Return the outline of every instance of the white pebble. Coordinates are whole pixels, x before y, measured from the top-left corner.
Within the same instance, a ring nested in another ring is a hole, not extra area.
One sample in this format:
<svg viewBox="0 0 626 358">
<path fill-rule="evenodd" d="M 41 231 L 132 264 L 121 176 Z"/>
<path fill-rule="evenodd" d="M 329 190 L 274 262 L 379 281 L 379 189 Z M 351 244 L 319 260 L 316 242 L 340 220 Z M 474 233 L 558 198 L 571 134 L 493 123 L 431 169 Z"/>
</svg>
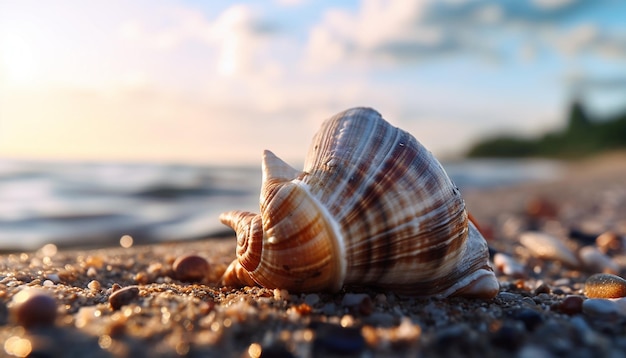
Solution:
<svg viewBox="0 0 626 358">
<path fill-rule="evenodd" d="M 617 305 L 618 309 L 620 315 L 625 316 L 626 316 L 626 297 L 622 297 L 622 298 L 609 299 L 609 300 L 614 302 Z"/>
<path fill-rule="evenodd" d="M 540 232 L 529 231 L 521 234 L 519 240 L 523 246 L 527 248 L 535 257 L 543 259 L 559 261 L 571 267 L 579 267 L 579 261 L 572 251 L 560 240 L 553 236 Z"/>
<path fill-rule="evenodd" d="M 99 291 L 101 288 L 101 284 L 96 280 L 92 280 L 92 281 L 88 283 L 88 288 L 92 291 Z"/>
<path fill-rule="evenodd" d="M 525 267 L 511 257 L 505 254 L 501 253 L 496 253 L 493 258 L 495 268 L 504 274 L 511 277 L 520 278 L 525 276 Z"/>
<path fill-rule="evenodd" d="M 55 273 L 45 274 L 46 279 L 51 281 L 55 283 L 59 283 L 60 282 L 60 278 L 58 274 Z"/>
<path fill-rule="evenodd" d="M 276 288 L 275 290 L 274 288 L 274 298 L 277 300 L 289 300 L 290 296 L 288 290 L 284 289 L 280 289 Z"/>
<path fill-rule="evenodd" d="M 583 302 L 583 306 L 582 308 L 584 313 L 589 315 L 596 316 L 611 316 L 619 314 L 619 305 L 615 302 L 611 300 L 607 299 L 588 299 Z"/>
<path fill-rule="evenodd" d="M 582 262 L 587 269 L 597 272 L 601 272 L 615 274 L 619 273 L 619 267 L 616 263 L 611 260 L 611 258 L 604 254 L 594 246 L 585 246 L 579 250 L 579 256 Z"/>
</svg>

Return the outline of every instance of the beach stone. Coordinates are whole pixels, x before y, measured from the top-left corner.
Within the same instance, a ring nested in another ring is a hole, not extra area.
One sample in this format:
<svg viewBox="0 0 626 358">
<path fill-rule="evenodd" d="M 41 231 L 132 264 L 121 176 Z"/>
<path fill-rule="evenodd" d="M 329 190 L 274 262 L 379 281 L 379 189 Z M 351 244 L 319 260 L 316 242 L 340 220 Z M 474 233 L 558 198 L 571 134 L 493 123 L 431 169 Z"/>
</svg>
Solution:
<svg viewBox="0 0 626 358">
<path fill-rule="evenodd" d="M 514 351 L 518 349 L 523 345 L 525 338 L 524 332 L 517 325 L 510 323 L 506 322 L 496 330 L 492 335 L 490 340 L 494 345 L 505 349 Z"/>
<path fill-rule="evenodd" d="M 582 310 L 586 314 L 592 316 L 597 316 L 604 317 L 616 315 L 619 313 L 619 308 L 618 304 L 613 301 L 607 299 L 591 298 L 593 299 L 588 299 L 583 302 Z"/>
<path fill-rule="evenodd" d="M 620 315 L 626 316 L 626 297 L 622 298 L 614 299 L 610 299 L 617 305 Z"/>
<path fill-rule="evenodd" d="M 518 262 L 514 260 L 511 256 L 501 253 L 495 253 L 493 256 L 493 261 L 495 268 L 501 272 L 505 275 L 510 276 L 514 278 L 521 278 L 526 277 L 526 271 L 524 266 Z"/>
<path fill-rule="evenodd" d="M 521 234 L 519 238 L 520 243 L 525 247 L 536 257 L 542 259 L 559 261 L 571 267 L 579 267 L 579 261 L 576 256 L 562 241 L 551 235 L 542 232 L 528 231 Z"/>
<path fill-rule="evenodd" d="M 9 311 L 5 303 L 4 302 L 0 302 L 0 325 L 3 325 L 7 323 L 9 316 Z"/>
<path fill-rule="evenodd" d="M 314 356 L 322 356 L 334 354 L 350 354 L 354 355 L 358 354 L 365 349 L 366 343 L 360 328 L 354 327 L 343 327 L 332 324 L 319 322 L 313 325 L 316 332 L 316 335 L 313 344 L 313 348 Z"/>
<path fill-rule="evenodd" d="M 589 271 L 596 272 L 612 273 L 613 274 L 619 272 L 619 266 L 597 248 L 594 246 L 585 246 L 579 250 L 579 256 L 583 264 Z"/>
<path fill-rule="evenodd" d="M 540 325 L 543 323 L 543 318 L 541 314 L 533 309 L 527 308 L 523 308 L 519 310 L 514 314 L 515 318 L 523 323 L 527 331 L 532 331 L 536 329 Z"/>
<path fill-rule="evenodd" d="M 346 293 L 342 300 L 342 306 L 352 308 L 358 312 L 363 315 L 368 315 L 372 313 L 374 307 L 374 303 L 368 294 L 362 293 Z"/>
<path fill-rule="evenodd" d="M 582 312 L 582 306 L 584 301 L 583 297 L 576 295 L 570 295 L 565 298 L 558 306 L 559 311 L 566 314 L 571 315 L 577 314 Z"/>
<path fill-rule="evenodd" d="M 543 293 L 545 294 L 549 294 L 551 293 L 551 289 L 550 286 L 543 282 L 537 286 L 534 291 L 535 295 L 538 295 Z"/>
<path fill-rule="evenodd" d="M 310 293 L 312 294 L 307 294 L 304 299 L 305 303 L 311 306 L 313 306 L 319 302 L 320 300 L 320 299 L 319 295 L 315 293 Z"/>
<path fill-rule="evenodd" d="M 177 258 L 173 263 L 172 268 L 178 280 L 189 282 L 198 282 L 203 280 L 207 275 L 210 269 L 209 264 L 206 259 L 197 255 L 185 255 Z"/>
<path fill-rule="evenodd" d="M 14 296 L 12 301 L 13 305 L 11 308 L 16 321 L 25 328 L 30 328 L 38 326 L 49 326 L 54 325 L 57 313 L 57 305 L 55 299 L 50 296 L 47 292 L 37 289 L 28 288 L 21 291 Z"/>
<path fill-rule="evenodd" d="M 112 293 L 109 298 L 109 302 L 111 306 L 114 310 L 118 310 L 123 306 L 129 304 L 137 298 L 139 294 L 139 288 L 136 286 L 129 286 L 120 289 Z"/>
<path fill-rule="evenodd" d="M 617 298 L 626 296 L 626 280 L 618 276 L 610 274 L 594 274 L 587 279 L 585 283 L 585 295 L 590 298 Z"/>
<path fill-rule="evenodd" d="M 613 231 L 606 231 L 598 236 L 596 239 L 596 244 L 600 250 L 605 253 L 619 251 L 623 249 L 623 243 L 622 239 L 618 234 Z"/>
<path fill-rule="evenodd" d="M 343 297 L 342 302 L 342 306 L 346 307 L 359 305 L 363 300 L 368 299 L 369 299 L 369 295 L 364 293 L 346 293 Z"/>
<path fill-rule="evenodd" d="M 496 298 L 501 300 L 504 302 L 513 302 L 518 300 L 522 297 L 519 295 L 514 293 L 502 291 L 501 293 L 500 291 L 496 297 Z"/>
<path fill-rule="evenodd" d="M 93 280 L 89 282 L 87 286 L 91 291 L 98 291 L 101 289 L 101 285 L 99 281 L 95 280 Z"/>
</svg>

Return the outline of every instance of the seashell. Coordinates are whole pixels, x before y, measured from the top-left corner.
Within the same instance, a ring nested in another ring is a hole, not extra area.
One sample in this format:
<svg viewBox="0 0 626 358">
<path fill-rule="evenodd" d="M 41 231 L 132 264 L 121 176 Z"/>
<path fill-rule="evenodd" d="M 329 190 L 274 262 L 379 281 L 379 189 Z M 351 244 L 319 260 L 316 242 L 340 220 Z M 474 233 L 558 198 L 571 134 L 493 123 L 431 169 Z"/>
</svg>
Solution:
<svg viewBox="0 0 626 358">
<path fill-rule="evenodd" d="M 438 161 L 410 134 L 389 124 L 376 111 L 366 108 L 354 108 L 338 114 L 324 122 L 313 140 L 302 172 L 292 168 L 268 150 L 264 152 L 262 164 L 263 179 L 260 200 L 260 214 L 240 211 L 225 212 L 220 217 L 222 222 L 232 227 L 237 233 L 237 259 L 233 261 L 222 277 L 222 284 L 230 286 L 258 285 L 270 288 L 282 288 L 294 292 L 336 291 L 345 286 L 368 286 L 410 295 L 447 297 L 452 295 L 492 298 L 498 293 L 499 285 L 489 264 L 487 244 L 468 216 L 458 188 L 453 184 Z"/>
</svg>

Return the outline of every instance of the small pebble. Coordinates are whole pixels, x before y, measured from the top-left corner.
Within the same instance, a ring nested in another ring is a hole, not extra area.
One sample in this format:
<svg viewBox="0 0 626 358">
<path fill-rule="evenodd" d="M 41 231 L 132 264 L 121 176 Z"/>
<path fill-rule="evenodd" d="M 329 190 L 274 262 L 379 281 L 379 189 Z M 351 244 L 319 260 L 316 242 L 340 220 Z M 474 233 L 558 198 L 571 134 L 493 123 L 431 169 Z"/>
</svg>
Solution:
<svg viewBox="0 0 626 358">
<path fill-rule="evenodd" d="M 54 324 L 57 313 L 57 305 L 55 300 L 47 292 L 36 289 L 24 289 L 15 295 L 13 298 L 12 312 L 18 323 L 26 328 L 31 328 L 37 326 L 50 326 Z"/>
<path fill-rule="evenodd" d="M 508 292 L 504 292 L 504 291 L 497 294 L 496 298 L 501 300 L 505 302 L 510 302 L 519 300 L 522 297 L 519 295 L 514 293 Z"/>
<path fill-rule="evenodd" d="M 579 250 L 579 256 L 584 266 L 589 270 L 593 272 L 599 272 L 610 273 L 614 274 L 619 272 L 619 268 L 617 264 L 611 260 L 611 258 L 606 255 L 594 246 L 585 246 Z"/>
<path fill-rule="evenodd" d="M 129 287 L 122 288 L 112 293 L 109 298 L 109 302 L 112 308 L 116 310 L 120 309 L 121 307 L 130 303 L 138 297 L 139 293 L 139 288 L 135 286 L 127 286 Z"/>
<path fill-rule="evenodd" d="M 536 287 L 534 291 L 536 295 L 543 294 L 541 293 L 550 294 L 551 292 L 551 287 L 544 283 L 542 283 Z"/>
<path fill-rule="evenodd" d="M 617 298 L 626 296 L 626 280 L 618 276 L 610 274 L 606 274 L 594 274 L 587 279 L 585 283 L 585 295 L 590 298 Z"/>
<path fill-rule="evenodd" d="M 581 313 L 584 300 L 584 298 L 580 296 L 576 295 L 570 295 L 565 298 L 558 306 L 559 311 L 568 315 L 572 315 Z"/>
<path fill-rule="evenodd" d="M 526 330 L 530 331 L 534 331 L 537 327 L 543 323 L 543 318 L 541 314 L 534 309 L 527 308 L 523 308 L 515 313 L 515 318 L 523 323 L 526 328 Z"/>
<path fill-rule="evenodd" d="M 186 255 L 177 258 L 172 265 L 176 278 L 182 281 L 193 282 L 202 281 L 207 275 L 210 269 L 209 264 L 205 258 L 195 255 Z"/>
<path fill-rule="evenodd" d="M 516 350 L 523 345 L 524 339 L 525 338 L 523 333 L 516 325 L 506 323 L 501 326 L 493 333 L 491 337 L 491 341 L 494 345 L 505 349 L 512 350 Z"/>
<path fill-rule="evenodd" d="M 510 276 L 514 278 L 522 278 L 526 276 L 526 271 L 524 266 L 518 262 L 508 255 L 501 253 L 495 253 L 493 256 L 493 261 L 495 268 L 501 272 L 505 275 Z"/>
<path fill-rule="evenodd" d="M 359 305 L 363 300 L 368 299 L 369 299 L 369 295 L 368 295 L 364 293 L 346 293 L 343 297 L 342 302 L 342 306 L 346 307 Z"/>
<path fill-rule="evenodd" d="M 618 251 L 623 249 L 623 244 L 622 239 L 619 235 L 612 231 L 608 231 L 603 233 L 596 238 L 596 244 L 601 251 L 605 253 L 610 252 Z"/>
<path fill-rule="evenodd" d="M 611 299 L 618 307 L 619 313 L 624 316 L 626 316 L 626 298 L 619 298 L 617 299 Z"/>
<path fill-rule="evenodd" d="M 307 305 L 313 306 L 319 302 L 320 300 L 320 298 L 318 294 L 312 293 L 306 295 L 304 300 Z"/>
<path fill-rule="evenodd" d="M 583 302 L 582 309 L 583 312 L 588 315 L 606 317 L 616 315 L 619 313 L 619 307 L 617 303 L 608 299 L 600 299 L 594 298 L 592 299 L 588 299 Z"/>
<path fill-rule="evenodd" d="M 571 267 L 579 267 L 579 261 L 572 251 L 560 240 L 548 234 L 541 232 L 528 231 L 521 234 L 519 239 L 520 243 L 530 251 L 536 258 L 559 261 Z"/>
<path fill-rule="evenodd" d="M 354 327 L 342 327 L 337 325 L 325 323 L 317 323 L 315 328 L 316 334 L 313 344 L 313 348 L 314 356 L 326 356 L 335 354 L 347 354 L 356 355 L 362 351 L 366 346 L 365 340 L 361 333 L 361 329 Z"/>
<path fill-rule="evenodd" d="M 290 299 L 290 295 L 288 290 L 284 289 L 279 289 L 277 288 L 273 290 L 275 300 L 283 300 L 287 301 Z"/>
<path fill-rule="evenodd" d="M 88 288 L 93 291 L 98 291 L 101 289 L 101 285 L 99 281 L 95 280 L 93 280 L 88 284 Z"/>
</svg>

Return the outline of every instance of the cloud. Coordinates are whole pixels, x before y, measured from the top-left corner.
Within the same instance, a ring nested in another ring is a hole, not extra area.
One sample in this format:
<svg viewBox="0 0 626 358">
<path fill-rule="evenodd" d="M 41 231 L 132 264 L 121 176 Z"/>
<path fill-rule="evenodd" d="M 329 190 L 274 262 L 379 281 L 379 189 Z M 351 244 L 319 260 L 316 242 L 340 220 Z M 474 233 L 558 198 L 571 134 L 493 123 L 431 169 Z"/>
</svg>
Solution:
<svg viewBox="0 0 626 358">
<path fill-rule="evenodd" d="M 363 0 L 357 10 L 331 9 L 325 13 L 320 23 L 311 30 L 307 51 L 309 68 L 323 68 L 347 61 L 358 62 L 365 59 L 375 64 L 398 63 L 431 60 L 450 54 L 491 59 L 533 59 L 538 47 L 551 52 L 553 48 L 560 51 L 559 55 L 568 56 L 583 50 L 588 54 L 601 57 L 613 56 L 626 57 L 622 44 L 626 42 L 623 36 L 600 35 L 594 32 L 598 25 L 591 20 L 584 24 L 586 12 L 596 7 L 611 5 L 611 1 L 557 0 L 508 1 L 490 0 L 445 1 L 416 1 L 388 2 L 380 0 Z M 572 23 L 576 29 L 570 31 Z"/>
<path fill-rule="evenodd" d="M 145 17 L 127 21 L 119 27 L 119 34 L 121 38 L 134 43 L 138 46 L 144 46 L 152 49 L 173 52 L 180 51 L 181 47 L 190 44 L 200 45 L 213 50 L 217 52 L 216 70 L 219 74 L 227 76 L 239 74 L 247 75 L 258 71 L 257 64 L 257 55 L 267 44 L 266 40 L 280 33 L 279 28 L 265 18 L 257 11 L 248 5 L 236 4 L 226 9 L 213 19 L 207 18 L 203 12 L 191 8 L 175 7 L 166 11 L 158 12 L 154 17 Z"/>
</svg>

